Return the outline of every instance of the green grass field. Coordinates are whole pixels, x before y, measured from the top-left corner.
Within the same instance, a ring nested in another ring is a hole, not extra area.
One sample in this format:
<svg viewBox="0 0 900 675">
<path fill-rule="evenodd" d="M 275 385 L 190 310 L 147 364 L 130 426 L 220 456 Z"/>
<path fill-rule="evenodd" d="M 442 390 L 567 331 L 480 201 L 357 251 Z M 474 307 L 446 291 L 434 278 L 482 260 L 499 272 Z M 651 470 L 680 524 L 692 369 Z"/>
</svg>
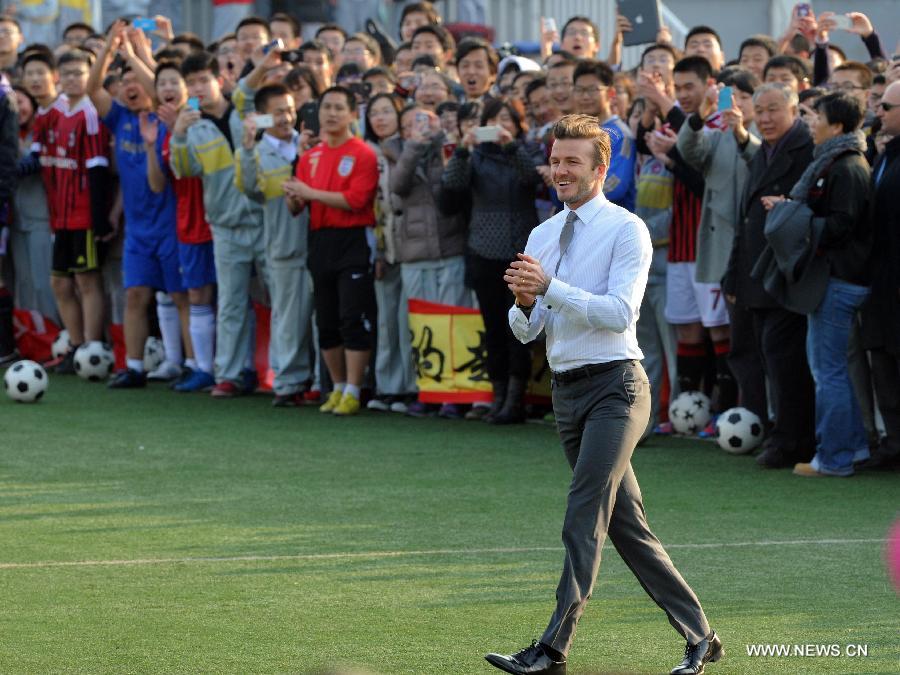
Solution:
<svg viewBox="0 0 900 675">
<path fill-rule="evenodd" d="M 272 409 L 268 396 L 228 401 L 172 393 L 163 387 L 117 392 L 70 377 L 53 377 L 45 401 L 34 406 L 0 402 L 0 673 L 309 672 L 344 664 L 377 673 L 494 673 L 482 658 L 487 651 L 515 651 L 539 636 L 550 615 L 562 557 L 560 534 L 569 472 L 553 429 L 539 424 L 512 428 L 371 413 L 339 420 L 310 409 Z M 726 645 L 726 658 L 707 673 L 895 673 L 900 671 L 898 600 L 884 570 L 883 540 L 900 504 L 897 475 L 860 475 L 851 479 L 804 479 L 759 469 L 750 457 L 728 457 L 712 443 L 671 439 L 639 449 L 633 461 L 652 526 L 697 594 Z M 593 599 L 584 615 L 568 665 L 571 673 L 662 673 L 679 661 L 684 644 L 608 543 Z M 746 644 L 867 644 L 868 657 L 747 657 Z"/>
</svg>

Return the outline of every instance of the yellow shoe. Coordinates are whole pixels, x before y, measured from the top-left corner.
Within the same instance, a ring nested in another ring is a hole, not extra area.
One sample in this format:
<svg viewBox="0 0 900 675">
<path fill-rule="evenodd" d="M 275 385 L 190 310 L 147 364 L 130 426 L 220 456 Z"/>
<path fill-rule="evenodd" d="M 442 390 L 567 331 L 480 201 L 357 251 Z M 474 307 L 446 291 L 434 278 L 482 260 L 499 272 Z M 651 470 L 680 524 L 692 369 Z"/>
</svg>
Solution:
<svg viewBox="0 0 900 675">
<path fill-rule="evenodd" d="M 342 392 L 337 390 L 333 390 L 324 404 L 319 407 L 319 412 L 324 413 L 330 413 L 334 411 L 337 406 L 341 403 L 342 397 Z"/>
<path fill-rule="evenodd" d="M 359 399 L 348 393 L 344 393 L 338 405 L 332 411 L 334 415 L 341 416 L 346 416 L 355 415 L 359 413 L 361 406 Z"/>
</svg>

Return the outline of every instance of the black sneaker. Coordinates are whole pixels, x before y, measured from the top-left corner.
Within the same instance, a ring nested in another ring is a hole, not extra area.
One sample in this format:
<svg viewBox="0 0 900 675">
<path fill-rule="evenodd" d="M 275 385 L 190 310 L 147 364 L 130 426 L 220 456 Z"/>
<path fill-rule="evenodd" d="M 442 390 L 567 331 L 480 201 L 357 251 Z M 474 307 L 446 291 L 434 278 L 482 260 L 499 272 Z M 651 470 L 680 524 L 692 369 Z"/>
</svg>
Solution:
<svg viewBox="0 0 900 675">
<path fill-rule="evenodd" d="M 72 375 L 76 374 L 74 363 L 75 348 L 66 353 L 55 367 L 53 372 L 56 374 L 65 375 Z"/>
<path fill-rule="evenodd" d="M 279 395 L 276 394 L 272 402 L 272 407 L 299 407 L 304 405 L 304 401 L 303 394 L 299 392 L 294 392 L 296 393 Z"/>
<path fill-rule="evenodd" d="M 247 395 L 255 393 L 255 392 L 259 385 L 259 381 L 258 376 L 255 370 L 246 369 L 241 371 L 241 384 L 240 382 L 241 393 Z"/>
<path fill-rule="evenodd" d="M 136 371 L 131 369 L 127 369 L 118 372 L 108 384 L 107 386 L 112 389 L 142 388 L 146 386 L 147 382 L 145 373 Z"/>
<path fill-rule="evenodd" d="M 0 367 L 8 365 L 20 359 L 20 355 L 17 350 L 13 350 L 12 352 L 6 355 L 0 357 Z"/>
</svg>

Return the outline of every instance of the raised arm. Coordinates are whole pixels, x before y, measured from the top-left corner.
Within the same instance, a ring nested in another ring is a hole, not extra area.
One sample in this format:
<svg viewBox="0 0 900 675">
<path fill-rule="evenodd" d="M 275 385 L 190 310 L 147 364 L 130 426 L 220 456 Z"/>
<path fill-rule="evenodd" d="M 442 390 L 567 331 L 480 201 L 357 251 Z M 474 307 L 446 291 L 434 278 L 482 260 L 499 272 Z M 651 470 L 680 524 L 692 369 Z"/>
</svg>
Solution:
<svg viewBox="0 0 900 675">
<path fill-rule="evenodd" d="M 101 118 L 107 116 L 112 108 L 113 100 L 109 93 L 103 88 L 103 82 L 110 66 L 122 42 L 125 23 L 118 19 L 111 27 L 102 51 L 91 69 L 87 85 L 87 93 Z"/>
<path fill-rule="evenodd" d="M 155 75 L 156 63 L 152 56 L 149 45 L 149 41 L 143 31 L 133 28 L 124 31 L 119 53 L 137 77 L 142 87 L 152 99 L 156 100 Z"/>
<path fill-rule="evenodd" d="M 157 119 L 152 119 L 147 111 L 140 113 L 139 117 L 140 131 L 144 143 L 147 159 L 147 176 L 149 185 L 154 193 L 160 193 L 165 190 L 167 179 L 165 174 L 160 165 L 157 153 L 157 144 L 159 137 L 159 123 Z"/>
</svg>

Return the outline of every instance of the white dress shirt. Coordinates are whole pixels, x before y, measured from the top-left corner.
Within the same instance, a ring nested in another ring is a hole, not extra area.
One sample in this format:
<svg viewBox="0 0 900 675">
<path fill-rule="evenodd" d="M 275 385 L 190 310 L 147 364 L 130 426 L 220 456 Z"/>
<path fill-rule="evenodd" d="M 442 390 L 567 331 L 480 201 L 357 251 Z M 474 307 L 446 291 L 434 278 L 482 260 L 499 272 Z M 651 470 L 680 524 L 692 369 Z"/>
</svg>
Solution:
<svg viewBox="0 0 900 675">
<path fill-rule="evenodd" d="M 536 304 L 528 316 L 515 305 L 509 310 L 509 323 L 515 336 L 524 343 L 532 341 L 545 329 L 548 362 L 552 371 L 561 372 L 587 365 L 619 360 L 644 358 L 636 338 L 636 326 L 652 256 L 652 246 L 647 227 L 642 220 L 627 210 L 609 202 L 602 193 L 576 209 L 574 236 L 545 295 L 536 297 Z M 531 231 L 525 252 L 540 262 L 546 275 L 552 273 L 560 257 L 560 235 L 570 209 L 567 207 Z"/>
</svg>

